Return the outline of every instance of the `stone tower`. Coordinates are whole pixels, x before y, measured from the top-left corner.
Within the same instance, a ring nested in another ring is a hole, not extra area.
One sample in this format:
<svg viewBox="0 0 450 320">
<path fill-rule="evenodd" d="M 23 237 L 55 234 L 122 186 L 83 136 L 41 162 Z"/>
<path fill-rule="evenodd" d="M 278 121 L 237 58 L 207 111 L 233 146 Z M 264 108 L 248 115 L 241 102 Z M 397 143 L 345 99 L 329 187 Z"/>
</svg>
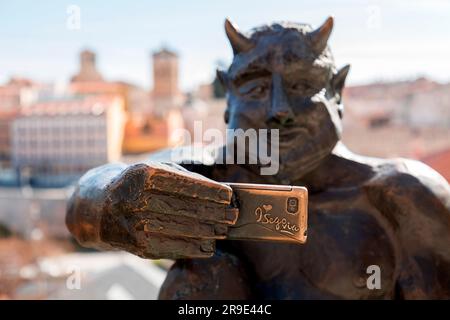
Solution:
<svg viewBox="0 0 450 320">
<path fill-rule="evenodd" d="M 97 71 L 96 66 L 96 56 L 94 52 L 87 50 L 83 50 L 80 54 L 80 68 L 79 73 L 72 78 L 72 82 L 100 81 L 103 81 L 101 74 Z"/>
<path fill-rule="evenodd" d="M 170 50 L 165 48 L 153 53 L 153 73 L 154 85 L 152 94 L 154 103 L 154 110 L 156 114 L 164 115 L 169 110 L 180 106 L 180 91 L 178 85 L 179 68 L 178 65 L 178 55 Z"/>
</svg>

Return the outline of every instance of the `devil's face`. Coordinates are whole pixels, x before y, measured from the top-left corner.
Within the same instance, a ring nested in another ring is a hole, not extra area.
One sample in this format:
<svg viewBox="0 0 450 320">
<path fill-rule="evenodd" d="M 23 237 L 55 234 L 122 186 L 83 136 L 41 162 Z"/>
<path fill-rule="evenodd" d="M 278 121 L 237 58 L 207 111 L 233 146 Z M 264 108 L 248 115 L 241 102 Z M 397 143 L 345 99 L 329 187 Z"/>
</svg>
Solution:
<svg viewBox="0 0 450 320">
<path fill-rule="evenodd" d="M 300 177 L 311 170 L 326 156 L 330 154 L 339 139 L 341 130 L 340 111 L 340 95 L 337 91 L 335 78 L 336 74 L 331 56 L 326 53 L 315 53 L 308 36 L 296 30 L 283 30 L 279 32 L 270 32 L 251 39 L 253 45 L 245 52 L 236 54 L 226 76 L 228 91 L 228 106 L 226 117 L 229 129 L 279 129 L 279 147 L 280 163 L 279 178 L 286 180 L 291 180 Z"/>
</svg>

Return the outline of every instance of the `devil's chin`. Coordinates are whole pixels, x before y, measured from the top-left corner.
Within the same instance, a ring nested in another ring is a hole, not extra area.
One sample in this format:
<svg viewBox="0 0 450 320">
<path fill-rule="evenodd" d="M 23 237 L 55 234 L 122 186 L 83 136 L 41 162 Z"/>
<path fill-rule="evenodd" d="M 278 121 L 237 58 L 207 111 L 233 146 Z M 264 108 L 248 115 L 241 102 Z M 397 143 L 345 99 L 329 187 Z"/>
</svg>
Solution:
<svg viewBox="0 0 450 320">
<path fill-rule="evenodd" d="M 312 143 L 301 145 L 303 146 L 292 146 L 289 148 L 280 147 L 280 161 L 279 170 L 276 176 L 281 181 L 285 181 L 292 183 L 298 180 L 318 167 L 325 158 L 330 155 L 337 141 L 331 141 L 325 145 L 320 145 Z"/>
</svg>

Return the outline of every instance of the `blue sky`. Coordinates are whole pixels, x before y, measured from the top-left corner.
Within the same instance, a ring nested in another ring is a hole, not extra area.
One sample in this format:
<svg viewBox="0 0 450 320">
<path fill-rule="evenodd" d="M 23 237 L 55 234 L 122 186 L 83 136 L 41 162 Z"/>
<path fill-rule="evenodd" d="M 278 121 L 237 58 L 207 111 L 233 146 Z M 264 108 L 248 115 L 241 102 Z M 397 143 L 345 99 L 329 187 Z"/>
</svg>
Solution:
<svg viewBox="0 0 450 320">
<path fill-rule="evenodd" d="M 319 24 L 329 15 L 335 16 L 335 27 L 330 42 L 338 65 L 352 63 L 349 82 L 353 84 L 370 82 L 376 80 L 392 80 L 410 78 L 423 75 L 441 81 L 450 81 L 450 1 L 443 0 L 351 1 L 304 1 L 264 0 L 254 1 L 232 0 L 221 1 L 179 0 L 153 1 L 101 1 L 97 0 L 75 1 L 26 1 L 20 0 L 10 1 L 0 0 L 0 82 L 4 82 L 12 75 L 25 76 L 44 81 L 66 81 L 78 69 L 77 53 L 84 48 L 90 48 L 97 52 L 99 69 L 107 79 L 129 81 L 147 87 L 151 85 L 150 53 L 164 44 L 175 49 L 181 56 L 181 86 L 185 89 L 190 89 L 201 83 L 212 79 L 216 62 L 221 59 L 227 64 L 231 59 L 231 52 L 223 30 L 223 19 L 228 16 L 242 29 L 246 30 L 266 22 L 284 20 Z M 81 30 L 70 30 L 66 25 L 68 15 L 66 11 L 69 5 L 77 5 L 81 10 Z"/>
</svg>

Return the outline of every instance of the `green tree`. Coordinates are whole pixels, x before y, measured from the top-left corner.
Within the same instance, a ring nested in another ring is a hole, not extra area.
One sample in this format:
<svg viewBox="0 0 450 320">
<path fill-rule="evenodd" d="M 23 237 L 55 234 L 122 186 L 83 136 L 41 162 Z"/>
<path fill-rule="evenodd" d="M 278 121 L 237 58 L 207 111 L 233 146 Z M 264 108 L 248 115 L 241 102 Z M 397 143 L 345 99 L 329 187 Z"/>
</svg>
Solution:
<svg viewBox="0 0 450 320">
<path fill-rule="evenodd" d="M 6 238 L 11 236 L 12 234 L 12 233 L 7 227 L 2 224 L 0 224 L 0 238 Z"/>
</svg>

